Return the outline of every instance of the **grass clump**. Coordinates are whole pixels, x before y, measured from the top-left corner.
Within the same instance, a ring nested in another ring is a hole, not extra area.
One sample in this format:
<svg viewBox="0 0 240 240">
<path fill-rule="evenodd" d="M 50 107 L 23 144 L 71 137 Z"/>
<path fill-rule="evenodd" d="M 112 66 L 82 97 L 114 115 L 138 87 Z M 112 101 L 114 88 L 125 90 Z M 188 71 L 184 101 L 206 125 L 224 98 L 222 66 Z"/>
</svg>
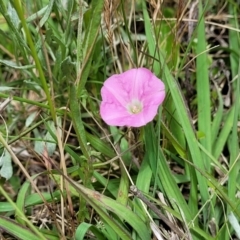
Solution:
<svg viewBox="0 0 240 240">
<path fill-rule="evenodd" d="M 239 174 L 239 29 L 239 7 L 235 2 L 193 1 L 124 1 L 52 1 L 22 2 L 16 0 L 0 2 L 0 65 L 1 129 L 0 134 L 1 168 L 0 233 L 1 239 L 123 239 L 240 239 Z M 100 119 L 99 108 L 101 99 L 100 90 L 106 78 L 116 73 L 121 73 L 131 68 L 143 66 L 148 68 L 165 83 L 167 95 L 154 121 L 141 128 L 113 127 L 108 126 Z"/>
</svg>

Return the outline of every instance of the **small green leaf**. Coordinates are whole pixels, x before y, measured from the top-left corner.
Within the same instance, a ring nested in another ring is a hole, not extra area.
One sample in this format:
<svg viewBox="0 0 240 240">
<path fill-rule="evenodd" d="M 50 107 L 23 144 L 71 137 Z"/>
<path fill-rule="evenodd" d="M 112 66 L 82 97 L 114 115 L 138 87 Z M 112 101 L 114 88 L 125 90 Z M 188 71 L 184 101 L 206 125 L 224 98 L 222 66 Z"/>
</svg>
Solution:
<svg viewBox="0 0 240 240">
<path fill-rule="evenodd" d="M 0 164 L 1 168 L 0 173 L 1 176 L 8 180 L 9 179 L 12 177 L 13 171 L 11 159 L 11 155 L 7 152 L 9 151 L 5 151 L 0 160 Z"/>
<path fill-rule="evenodd" d="M 34 65 L 30 65 L 20 66 L 15 63 L 15 62 L 7 60 L 1 60 L 0 58 L 0 63 L 5 65 L 14 69 L 22 69 L 20 70 L 27 69 L 31 69 L 35 67 Z"/>
<path fill-rule="evenodd" d="M 202 139 L 206 137 L 205 133 L 201 131 L 197 131 L 196 135 L 197 133 L 197 139 Z"/>
<path fill-rule="evenodd" d="M 77 228 L 75 235 L 76 240 L 81 240 L 85 239 L 85 236 L 88 231 L 91 231 L 97 238 L 97 239 L 101 240 L 105 240 L 106 239 L 102 233 L 93 225 L 85 222 L 84 222 L 80 224 Z"/>
</svg>

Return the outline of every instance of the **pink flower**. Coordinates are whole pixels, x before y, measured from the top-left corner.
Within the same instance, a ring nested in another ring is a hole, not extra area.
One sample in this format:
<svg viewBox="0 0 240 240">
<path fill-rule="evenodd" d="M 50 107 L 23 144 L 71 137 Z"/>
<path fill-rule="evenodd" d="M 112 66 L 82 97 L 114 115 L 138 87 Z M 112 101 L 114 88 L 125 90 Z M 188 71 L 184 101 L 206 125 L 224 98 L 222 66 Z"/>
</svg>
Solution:
<svg viewBox="0 0 240 240">
<path fill-rule="evenodd" d="M 102 100 L 100 107 L 100 114 L 103 120 L 109 125 L 114 126 L 118 126 L 139 127 L 145 125 L 152 120 L 156 116 L 159 105 L 162 103 L 165 97 L 165 87 L 163 82 L 159 79 L 149 70 L 145 68 L 135 68 L 127 71 L 121 74 L 117 74 L 113 75 L 106 80 L 101 90 Z"/>
</svg>

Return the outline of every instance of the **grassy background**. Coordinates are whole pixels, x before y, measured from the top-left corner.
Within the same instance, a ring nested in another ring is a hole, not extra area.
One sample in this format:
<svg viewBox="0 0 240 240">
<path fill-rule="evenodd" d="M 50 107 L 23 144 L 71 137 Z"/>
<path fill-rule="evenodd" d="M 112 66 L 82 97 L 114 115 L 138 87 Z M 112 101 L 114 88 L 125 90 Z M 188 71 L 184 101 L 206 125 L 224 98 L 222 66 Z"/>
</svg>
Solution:
<svg viewBox="0 0 240 240">
<path fill-rule="evenodd" d="M 0 149 L 1 153 L 0 216 L 1 239 L 104 239 L 236 239 L 240 238 L 239 159 L 239 56 L 240 51 L 239 32 L 240 6 L 234 1 L 185 1 L 103 0 L 93 1 L 56 0 L 24 1 L 0 1 L 0 81 L 1 113 Z M 140 66 L 150 68 L 166 84 L 167 96 L 154 121 L 139 129 L 108 127 L 101 119 L 99 113 L 100 89 L 107 76 Z"/>
</svg>

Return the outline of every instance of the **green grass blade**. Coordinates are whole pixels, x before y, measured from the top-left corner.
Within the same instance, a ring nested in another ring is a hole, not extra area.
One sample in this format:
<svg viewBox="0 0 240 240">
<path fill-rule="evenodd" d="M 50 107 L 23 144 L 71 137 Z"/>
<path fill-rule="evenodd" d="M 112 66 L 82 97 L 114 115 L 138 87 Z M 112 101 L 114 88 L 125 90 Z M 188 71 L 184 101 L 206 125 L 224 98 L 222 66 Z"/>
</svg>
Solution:
<svg viewBox="0 0 240 240">
<path fill-rule="evenodd" d="M 177 152 L 181 157 L 185 158 L 186 154 L 186 150 L 184 148 L 178 141 L 173 134 L 168 128 L 164 122 L 162 121 L 161 120 L 161 125 L 163 129 L 163 133 L 173 146 Z"/>
<path fill-rule="evenodd" d="M 157 138 L 156 137 L 155 132 L 152 126 L 152 124 L 148 124 L 148 125 L 144 127 L 145 133 L 145 138 L 146 150 L 147 158 L 149 159 L 149 163 L 152 169 L 153 172 L 155 170 L 153 169 L 158 169 L 158 171 L 152 174 L 156 174 L 155 178 L 159 178 L 162 186 L 165 193 L 168 197 L 169 201 L 175 201 L 179 204 L 178 205 L 182 210 L 185 213 L 187 221 L 190 221 L 193 217 L 193 216 L 188 207 L 186 202 L 183 197 L 169 169 L 167 162 L 163 153 L 161 149 L 157 150 L 158 148 L 154 142 L 153 139 Z M 159 160 L 159 167 L 157 168 L 156 165 Z M 156 157 L 158 156 L 157 151 L 159 151 L 159 159 Z"/>
<path fill-rule="evenodd" d="M 206 50 L 207 50 L 207 46 L 205 32 L 205 27 L 203 14 L 204 14 L 202 7 L 202 1 L 199 1 L 198 7 L 199 11 L 199 20 L 197 30 L 197 38 L 198 38 L 196 50 L 197 59 L 196 60 L 196 71 L 197 89 L 198 111 L 198 131 L 204 133 L 204 138 L 200 140 L 203 146 L 211 153 L 211 113 L 210 90 L 209 77 L 208 69 L 209 67 Z M 207 171 L 210 171 L 210 162 L 207 156 L 203 152 L 202 159 L 204 162 L 205 167 Z"/>
<path fill-rule="evenodd" d="M 26 60 L 26 55 L 25 48 L 27 51 L 31 51 L 30 50 L 27 45 L 23 38 L 23 37 L 20 33 L 16 25 L 11 18 L 4 3 L 4 1 L 0 1 L 0 11 L 2 15 L 3 15 L 6 20 L 8 24 L 8 25 L 12 31 L 12 32 L 14 35 L 17 43 L 18 42 L 20 46 L 19 50 L 20 49 L 22 51 L 23 55 L 25 58 Z"/>
<path fill-rule="evenodd" d="M 125 206 L 127 206 L 128 198 L 129 185 L 129 181 L 128 176 L 126 172 L 126 168 L 122 165 L 125 163 L 120 163 L 121 175 L 120 182 L 118 190 L 117 201 L 118 202 Z"/>
<path fill-rule="evenodd" d="M 229 149 L 230 155 L 230 161 L 229 165 L 230 169 L 228 181 L 228 196 L 232 199 L 237 201 L 236 196 L 238 190 L 236 182 L 239 182 L 239 172 L 240 168 L 239 153 L 239 139 L 238 128 L 239 116 L 240 112 L 239 110 L 240 104 L 239 100 L 240 94 L 240 57 L 239 53 L 240 49 L 240 38 L 239 33 L 235 30 L 231 30 L 233 31 L 229 31 L 229 42 L 230 48 L 235 50 L 238 54 L 231 53 L 230 58 L 232 78 L 238 77 L 233 83 L 233 101 L 234 101 L 233 105 L 234 113 L 231 132 L 228 142 Z M 235 29 L 239 29 L 239 22 L 237 17 L 239 12 L 239 4 L 229 3 L 229 14 L 232 14 L 234 17 L 229 21 Z M 232 211 L 228 207 L 228 212 Z"/>
<path fill-rule="evenodd" d="M 230 30 L 229 33 L 229 46 L 232 51 L 230 53 L 230 63 L 231 67 L 232 79 L 235 79 L 236 75 L 237 77 L 239 66 L 239 52 L 240 46 L 239 35 L 237 31 L 239 29 L 239 25 L 237 17 L 238 13 L 238 10 L 239 6 L 233 1 L 229 1 L 228 6 L 229 4 L 229 14 L 235 17 L 229 19 L 229 23 L 232 27 L 236 29 L 236 30 Z M 233 85 L 234 88 L 236 88 L 236 80 Z"/>
<path fill-rule="evenodd" d="M 223 115 L 224 108 L 223 103 L 223 99 L 219 89 L 218 90 L 218 86 L 215 85 L 218 97 L 218 108 L 214 116 L 213 117 L 211 132 L 212 140 L 212 149 L 213 155 L 215 150 L 214 145 L 217 141 L 218 139 L 218 135 L 220 131 Z"/>
<path fill-rule="evenodd" d="M 85 198 L 88 203 L 92 205 L 97 212 L 103 217 L 105 221 L 107 221 L 109 225 L 113 227 L 114 230 L 119 231 L 119 236 L 123 238 L 124 239 L 128 239 L 129 235 L 122 229 L 118 227 L 116 228 L 116 224 L 102 209 L 106 209 L 114 213 L 120 218 L 124 219 L 130 225 L 134 228 L 140 237 L 144 240 L 150 239 L 150 235 L 149 230 L 144 222 L 134 213 L 126 206 L 123 205 L 112 199 L 101 194 L 97 192 L 84 187 L 85 186 L 81 185 L 67 177 L 65 177 L 78 192 Z"/>
<path fill-rule="evenodd" d="M 26 197 L 25 203 L 24 207 L 28 207 L 38 205 L 36 204 L 41 204 L 43 203 L 43 199 L 40 197 L 38 193 L 34 193 Z M 61 193 L 58 189 L 57 191 L 56 191 L 52 193 L 48 193 L 44 192 L 42 193 L 42 197 L 48 202 L 52 202 L 54 198 L 55 203 L 56 202 L 58 202 L 62 194 Z M 0 212 L 8 212 L 15 211 L 15 209 L 10 203 L 6 202 L 0 202 Z"/>
<path fill-rule="evenodd" d="M 11 235 L 17 238 L 18 239 L 26 240 L 27 239 L 36 239 L 36 237 L 37 237 L 35 233 L 21 225 L 18 224 L 12 220 L 9 219 L 2 216 L 0 218 L 0 223 L 1 229 L 3 229 Z M 39 238 L 44 240 L 46 239 L 42 234 L 42 238 Z"/>
<path fill-rule="evenodd" d="M 30 182 L 28 181 L 26 181 L 22 186 L 19 192 L 17 197 L 16 204 L 21 211 L 24 212 L 24 211 L 26 196 L 29 192 L 30 188 Z M 16 213 L 16 218 L 20 224 L 24 226 L 26 221 L 22 220 L 21 216 L 18 215 L 18 213 Z"/>
<path fill-rule="evenodd" d="M 233 124 L 234 114 L 234 107 L 232 107 L 227 114 L 225 121 L 222 123 L 224 123 L 222 128 L 220 132 L 218 137 L 213 146 L 213 156 L 217 159 L 219 158 L 221 154 L 226 143 L 230 133 L 231 133 Z"/>
<path fill-rule="evenodd" d="M 110 147 L 98 137 L 95 136 L 91 134 L 86 132 L 86 136 L 88 141 L 90 142 L 91 146 L 104 155 L 110 158 L 114 158 L 112 157 L 116 156 L 115 152 L 113 151 L 111 147 Z"/>
<path fill-rule="evenodd" d="M 76 94 L 76 90 L 74 86 L 70 87 L 70 104 L 71 116 L 74 128 L 76 132 L 77 137 L 79 142 L 79 144 L 83 153 L 86 158 L 86 159 L 90 160 L 90 157 L 87 148 L 87 140 L 85 132 L 85 129 L 82 121 L 80 109 L 80 105 Z"/>
<path fill-rule="evenodd" d="M 24 213 L 23 214 L 22 210 L 17 207 L 17 206 L 11 199 L 7 194 L 4 189 L 0 185 L 0 191 L 2 194 L 14 208 L 17 213 L 25 222 L 29 227 L 32 230 L 29 230 L 29 232 L 32 231 L 34 234 L 36 238 L 36 236 L 40 239 L 46 240 L 43 234 L 34 226 L 30 220 L 28 220 Z M 17 225 L 12 229 L 12 233 L 17 233 L 18 231 L 16 230 L 17 226 Z M 9 230 L 11 230 L 11 227 L 8 225 L 5 226 L 8 227 Z M 2 221 L 4 221 L 3 219 L 2 217 Z"/>
<path fill-rule="evenodd" d="M 50 0 L 48 4 L 45 12 L 44 13 L 44 14 L 39 23 L 39 27 L 41 28 L 47 21 L 49 18 L 52 11 L 52 10 L 55 0 Z"/>
<path fill-rule="evenodd" d="M 56 121 L 56 114 L 54 104 L 54 102 L 50 94 L 50 93 L 46 79 L 40 62 L 34 43 L 29 29 L 27 25 L 23 10 L 23 8 L 20 1 L 18 0 L 16 1 L 14 1 L 15 10 L 16 10 L 21 21 L 29 46 L 30 47 L 32 56 L 35 62 L 36 68 L 37 69 L 39 73 L 39 77 L 41 81 L 42 86 L 46 95 L 48 103 L 50 110 L 51 115 L 55 123 Z"/>
<path fill-rule="evenodd" d="M 236 193 L 238 190 L 236 183 L 238 181 L 239 177 L 240 164 L 239 157 L 239 144 L 238 129 L 238 125 L 239 119 L 238 121 L 240 103 L 239 100 L 239 96 L 240 96 L 239 92 L 240 82 L 240 75 L 239 76 L 238 74 L 238 79 L 236 87 L 235 95 L 236 99 L 234 106 L 234 116 L 232 124 L 232 131 L 228 143 L 229 141 L 228 147 L 229 145 L 230 157 L 230 171 L 228 181 L 228 192 L 229 196 L 232 200 L 236 198 Z M 240 60 L 239 62 L 239 74 L 240 74 Z"/>
<path fill-rule="evenodd" d="M 101 174 L 96 171 L 94 171 L 93 174 L 93 176 L 97 179 L 99 183 L 103 186 L 111 193 L 114 198 L 116 198 L 118 193 L 118 191 L 117 186 L 119 185 L 119 181 L 114 181 L 114 182 L 108 179 L 104 178 Z"/>
<path fill-rule="evenodd" d="M 85 32 L 85 36 L 83 42 L 82 39 L 82 34 L 81 32 L 82 30 L 80 26 L 78 30 L 79 31 L 78 35 L 79 34 L 77 42 L 77 48 L 79 49 L 77 55 L 77 84 L 76 82 L 77 90 L 77 95 L 80 96 L 80 92 L 82 91 L 85 86 L 90 70 L 94 46 L 98 36 L 99 36 L 99 32 L 101 19 L 101 15 L 103 7 L 104 2 L 103 0 L 99 0 L 97 1 L 93 1 L 91 5 L 91 9 L 87 21 L 87 28 Z M 83 23 L 78 23 L 81 24 Z"/>
<path fill-rule="evenodd" d="M 177 113 L 178 113 L 179 121 L 182 126 L 185 136 L 187 140 L 188 146 L 191 156 L 191 158 L 194 164 L 205 171 L 205 166 L 202 160 L 202 155 L 198 146 L 197 140 L 191 122 L 191 118 L 186 110 L 188 109 L 181 94 L 181 91 L 177 83 L 172 76 L 168 68 L 165 64 L 164 57 L 161 52 L 159 56 L 160 66 L 164 66 L 163 71 L 163 78 L 169 89 L 175 105 Z M 146 6 L 144 1 L 142 1 L 143 5 L 143 11 L 146 33 L 149 45 L 149 50 L 151 55 L 154 56 L 154 49 L 156 45 L 154 42 L 153 36 L 151 30 L 151 26 Z M 200 190 L 201 196 L 204 202 L 208 201 L 209 197 L 207 182 L 205 178 L 198 172 L 196 172 L 198 181 Z"/>
<path fill-rule="evenodd" d="M 81 223 L 78 227 L 76 231 L 75 238 L 77 240 L 81 240 L 85 239 L 85 236 L 86 234 L 89 230 L 94 233 L 94 234 L 97 238 L 97 239 L 101 240 L 105 240 L 106 239 L 103 235 L 94 225 L 88 223 L 82 222 L 84 223 Z"/>
</svg>

